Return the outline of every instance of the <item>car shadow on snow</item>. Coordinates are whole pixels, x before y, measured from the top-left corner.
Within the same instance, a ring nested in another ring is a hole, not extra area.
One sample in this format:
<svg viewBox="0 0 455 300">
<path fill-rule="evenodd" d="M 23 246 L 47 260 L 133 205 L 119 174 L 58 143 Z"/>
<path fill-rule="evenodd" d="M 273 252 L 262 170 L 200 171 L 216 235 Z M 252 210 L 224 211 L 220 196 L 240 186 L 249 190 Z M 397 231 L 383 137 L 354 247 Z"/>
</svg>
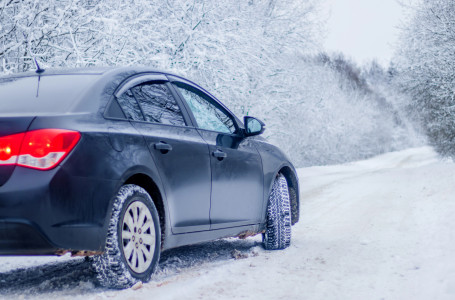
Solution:
<svg viewBox="0 0 455 300">
<path fill-rule="evenodd" d="M 100 293 L 107 290 L 98 285 L 95 274 L 91 266 L 90 258 L 79 258 L 61 261 L 57 256 L 55 262 L 24 268 L 20 268 L 5 272 L 0 272 L 0 298 L 38 296 L 44 297 L 48 296 L 65 296 Z M 193 268 L 203 266 L 214 262 L 234 260 L 234 253 L 248 254 L 255 247 L 260 245 L 259 240 L 250 238 L 245 240 L 233 239 L 225 239 L 168 250 L 162 253 L 157 271 L 152 278 L 152 282 L 164 280 Z"/>
</svg>

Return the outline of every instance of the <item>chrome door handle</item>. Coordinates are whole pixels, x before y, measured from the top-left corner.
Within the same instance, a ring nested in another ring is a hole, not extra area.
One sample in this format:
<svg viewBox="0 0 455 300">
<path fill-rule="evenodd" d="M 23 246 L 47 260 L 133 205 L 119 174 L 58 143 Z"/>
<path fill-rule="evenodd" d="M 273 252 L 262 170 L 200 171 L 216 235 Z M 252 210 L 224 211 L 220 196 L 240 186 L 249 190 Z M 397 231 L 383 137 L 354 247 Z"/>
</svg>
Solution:
<svg viewBox="0 0 455 300">
<path fill-rule="evenodd" d="M 165 154 L 173 149 L 171 145 L 161 141 L 159 142 L 154 144 L 154 149 L 159 150 L 160 150 L 161 153 Z"/>
<path fill-rule="evenodd" d="M 217 158 L 217 159 L 221 161 L 222 160 L 227 157 L 227 154 L 224 152 L 218 149 L 213 152 L 212 153 L 213 156 Z"/>
</svg>

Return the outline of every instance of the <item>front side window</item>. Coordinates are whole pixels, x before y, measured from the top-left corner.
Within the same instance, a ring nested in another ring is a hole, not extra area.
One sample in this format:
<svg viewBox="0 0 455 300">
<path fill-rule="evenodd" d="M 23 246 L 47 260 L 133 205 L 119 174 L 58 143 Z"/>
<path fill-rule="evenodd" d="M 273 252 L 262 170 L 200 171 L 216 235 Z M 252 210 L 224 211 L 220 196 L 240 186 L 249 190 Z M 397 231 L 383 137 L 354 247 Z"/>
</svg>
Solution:
<svg viewBox="0 0 455 300">
<path fill-rule="evenodd" d="M 179 106 L 165 84 L 142 84 L 131 89 L 134 96 L 138 102 L 145 116 L 146 121 L 171 125 L 185 126 L 185 122 Z"/>
<path fill-rule="evenodd" d="M 219 107 L 203 95 L 190 87 L 184 84 L 176 82 L 175 84 L 190 108 L 198 124 L 199 128 L 226 133 L 234 133 L 236 129 L 232 118 Z"/>
</svg>

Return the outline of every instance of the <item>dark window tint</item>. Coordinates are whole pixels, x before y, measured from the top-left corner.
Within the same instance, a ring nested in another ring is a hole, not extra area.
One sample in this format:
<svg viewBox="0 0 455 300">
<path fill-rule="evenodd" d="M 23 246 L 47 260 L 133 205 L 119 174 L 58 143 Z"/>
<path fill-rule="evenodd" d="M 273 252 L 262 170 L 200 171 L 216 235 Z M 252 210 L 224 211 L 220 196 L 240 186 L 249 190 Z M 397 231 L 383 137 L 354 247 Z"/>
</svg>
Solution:
<svg viewBox="0 0 455 300">
<path fill-rule="evenodd" d="M 80 96 L 97 81 L 100 75 L 90 75 L 84 74 L 82 75 L 48 75 L 24 77 L 8 77 L 0 78 L 0 115 L 21 114 L 41 115 L 46 114 L 57 114 L 77 111 L 74 108 L 79 104 Z"/>
<path fill-rule="evenodd" d="M 113 99 L 109 104 L 105 112 L 105 116 L 108 117 L 112 118 L 125 119 L 126 117 L 117 100 L 115 99 Z"/>
<path fill-rule="evenodd" d="M 226 133 L 234 133 L 236 129 L 233 120 L 220 106 L 215 103 L 207 96 L 185 84 L 179 83 L 175 83 L 190 108 L 200 128 L 215 131 Z"/>
<path fill-rule="evenodd" d="M 140 105 L 145 115 L 146 121 L 167 124 L 172 125 L 185 126 L 185 122 L 179 106 L 165 84 L 144 84 L 132 88 L 133 93 Z"/>
<path fill-rule="evenodd" d="M 128 119 L 133 120 L 140 121 L 144 121 L 144 117 L 143 116 L 140 108 L 131 90 L 129 90 L 124 93 L 117 99 L 125 114 Z"/>
</svg>

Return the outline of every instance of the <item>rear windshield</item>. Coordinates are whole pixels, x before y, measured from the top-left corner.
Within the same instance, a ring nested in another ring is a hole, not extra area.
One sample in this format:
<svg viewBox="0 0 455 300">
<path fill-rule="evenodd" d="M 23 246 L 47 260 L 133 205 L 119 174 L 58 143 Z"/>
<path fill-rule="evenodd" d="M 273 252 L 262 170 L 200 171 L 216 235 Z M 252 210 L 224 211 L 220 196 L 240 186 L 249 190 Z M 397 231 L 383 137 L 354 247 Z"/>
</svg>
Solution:
<svg viewBox="0 0 455 300">
<path fill-rule="evenodd" d="M 15 77 L 0 78 L 0 116 L 13 115 L 21 114 L 22 115 L 35 115 L 68 113 L 71 108 L 76 104 L 77 98 L 98 79 L 100 75 L 90 75 L 84 74 L 82 75 L 57 75 L 22 77 Z"/>
</svg>

